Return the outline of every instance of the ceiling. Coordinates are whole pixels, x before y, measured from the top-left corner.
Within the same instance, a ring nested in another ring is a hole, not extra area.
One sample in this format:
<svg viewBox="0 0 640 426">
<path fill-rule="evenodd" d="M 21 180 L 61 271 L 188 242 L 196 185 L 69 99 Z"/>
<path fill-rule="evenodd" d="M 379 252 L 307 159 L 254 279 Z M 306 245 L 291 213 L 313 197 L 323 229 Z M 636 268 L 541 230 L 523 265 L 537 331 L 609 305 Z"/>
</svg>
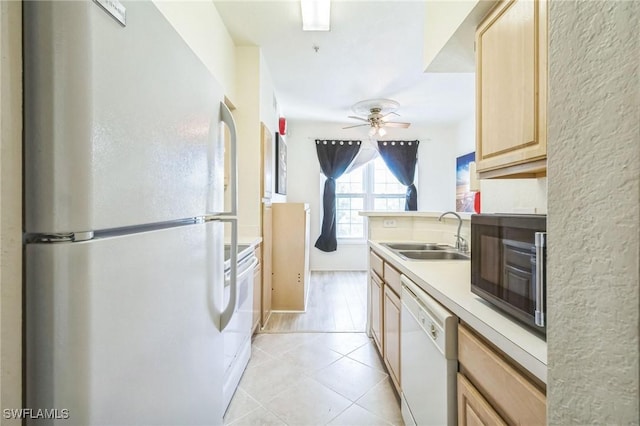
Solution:
<svg viewBox="0 0 640 426">
<path fill-rule="evenodd" d="M 333 0 L 331 4 L 331 32 L 302 32 L 300 1 L 285 0 L 275 1 L 214 1 L 216 6 L 236 45 L 253 45 L 260 46 L 274 83 L 276 97 L 282 114 L 290 120 L 307 120 L 356 124 L 348 115 L 354 115 L 351 106 L 362 99 L 387 98 L 400 102 L 398 121 L 409 121 L 414 125 L 458 122 L 474 112 L 474 73 L 424 73 L 423 58 L 424 1 L 359 1 Z"/>
</svg>

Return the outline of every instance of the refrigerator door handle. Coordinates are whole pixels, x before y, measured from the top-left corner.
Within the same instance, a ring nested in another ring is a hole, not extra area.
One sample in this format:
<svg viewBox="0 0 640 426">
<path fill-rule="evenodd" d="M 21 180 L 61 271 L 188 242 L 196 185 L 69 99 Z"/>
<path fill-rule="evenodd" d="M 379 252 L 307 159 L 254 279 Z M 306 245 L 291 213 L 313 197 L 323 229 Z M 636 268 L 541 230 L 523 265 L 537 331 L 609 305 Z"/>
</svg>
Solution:
<svg viewBox="0 0 640 426">
<path fill-rule="evenodd" d="M 232 229 L 230 253 L 230 282 L 229 286 L 230 290 L 230 295 L 228 304 L 221 313 L 220 324 L 220 331 L 224 331 L 224 330 L 230 322 L 236 308 L 237 300 L 238 266 L 237 258 L 238 252 L 238 243 L 237 239 L 238 233 L 237 222 L 237 218 L 220 218 L 220 222 L 230 222 Z M 224 276 L 223 278 L 223 286 L 224 284 Z"/>
<path fill-rule="evenodd" d="M 221 121 L 226 124 L 230 132 L 230 184 L 230 202 L 231 206 L 229 211 L 222 213 L 222 215 L 229 216 L 237 216 L 237 207 L 238 203 L 237 196 L 237 183 L 238 179 L 237 162 L 237 132 L 234 119 L 230 110 L 223 101 L 220 104 L 220 109 Z"/>
</svg>

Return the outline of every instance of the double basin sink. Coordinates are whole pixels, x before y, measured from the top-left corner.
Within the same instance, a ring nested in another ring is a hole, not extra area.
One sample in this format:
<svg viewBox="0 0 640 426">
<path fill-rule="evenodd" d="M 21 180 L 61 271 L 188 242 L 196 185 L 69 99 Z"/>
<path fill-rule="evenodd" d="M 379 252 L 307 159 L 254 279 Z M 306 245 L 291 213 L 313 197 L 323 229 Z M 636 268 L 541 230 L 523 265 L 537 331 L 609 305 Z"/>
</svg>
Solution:
<svg viewBox="0 0 640 426">
<path fill-rule="evenodd" d="M 454 247 L 447 245 L 431 243 L 382 243 L 380 244 L 395 252 L 401 257 L 408 260 L 468 260 L 471 258 L 468 255 L 457 250 Z"/>
</svg>

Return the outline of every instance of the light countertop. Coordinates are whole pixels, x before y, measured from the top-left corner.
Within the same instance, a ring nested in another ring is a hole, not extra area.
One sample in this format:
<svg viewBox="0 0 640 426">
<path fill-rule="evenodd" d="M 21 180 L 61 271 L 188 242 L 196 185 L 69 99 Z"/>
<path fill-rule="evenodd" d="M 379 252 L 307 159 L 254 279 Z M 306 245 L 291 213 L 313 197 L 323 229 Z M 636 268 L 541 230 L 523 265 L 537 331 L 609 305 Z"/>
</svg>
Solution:
<svg viewBox="0 0 640 426">
<path fill-rule="evenodd" d="M 470 261 L 460 260 L 447 260 L 425 261 L 405 260 L 375 241 L 370 240 L 369 245 L 388 262 L 461 319 L 510 357 L 544 383 L 547 381 L 547 345 L 546 341 L 476 295 L 470 292 Z"/>
<path fill-rule="evenodd" d="M 251 246 L 255 248 L 256 247 L 262 242 L 262 238 L 260 237 L 243 236 L 239 236 L 238 239 L 238 244 L 247 245 Z"/>
<path fill-rule="evenodd" d="M 418 217 L 435 218 L 439 218 L 444 212 L 413 211 L 412 211 L 360 211 L 357 213 L 361 216 L 370 217 Z M 458 212 L 458 215 L 464 220 L 470 220 L 472 213 Z"/>
</svg>

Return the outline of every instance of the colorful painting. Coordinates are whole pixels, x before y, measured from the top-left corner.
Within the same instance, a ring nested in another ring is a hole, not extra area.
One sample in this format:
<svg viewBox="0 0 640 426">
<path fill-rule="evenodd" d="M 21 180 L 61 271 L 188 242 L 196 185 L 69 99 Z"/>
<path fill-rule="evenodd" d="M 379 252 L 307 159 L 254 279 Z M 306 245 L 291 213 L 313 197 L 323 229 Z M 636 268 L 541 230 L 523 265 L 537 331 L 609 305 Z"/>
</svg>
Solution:
<svg viewBox="0 0 640 426">
<path fill-rule="evenodd" d="M 456 212 L 474 212 L 474 193 L 470 191 L 470 177 L 469 164 L 475 160 L 475 152 L 471 152 L 456 159 Z"/>
</svg>

